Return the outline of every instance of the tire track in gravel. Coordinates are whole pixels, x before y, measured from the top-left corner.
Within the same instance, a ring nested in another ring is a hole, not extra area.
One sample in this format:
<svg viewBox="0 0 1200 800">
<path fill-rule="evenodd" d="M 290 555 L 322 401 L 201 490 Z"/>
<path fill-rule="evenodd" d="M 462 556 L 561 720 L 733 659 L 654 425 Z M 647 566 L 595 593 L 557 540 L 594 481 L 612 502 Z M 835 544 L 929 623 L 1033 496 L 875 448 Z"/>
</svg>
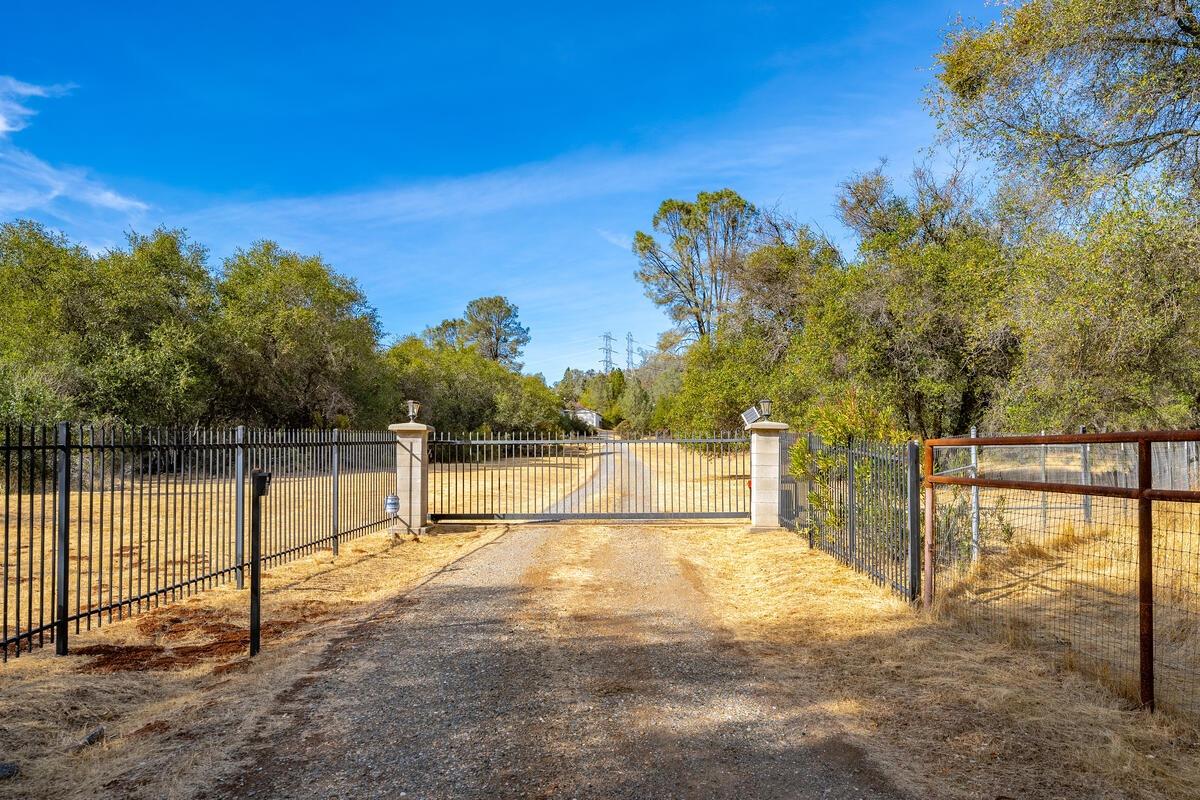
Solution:
<svg viewBox="0 0 1200 800">
<path fill-rule="evenodd" d="M 478 797 L 655 798 L 899 798 L 901 793 L 817 711 L 756 673 L 755 666 L 706 615 L 702 583 L 682 564 L 666 556 L 660 542 L 671 528 L 652 526 L 522 526 L 454 566 L 330 646 L 321 666 L 282 693 L 279 712 L 295 722 L 289 733 L 272 735 L 244 755 L 255 763 L 252 777 L 217 794 L 237 797 L 474 798 Z"/>
</svg>

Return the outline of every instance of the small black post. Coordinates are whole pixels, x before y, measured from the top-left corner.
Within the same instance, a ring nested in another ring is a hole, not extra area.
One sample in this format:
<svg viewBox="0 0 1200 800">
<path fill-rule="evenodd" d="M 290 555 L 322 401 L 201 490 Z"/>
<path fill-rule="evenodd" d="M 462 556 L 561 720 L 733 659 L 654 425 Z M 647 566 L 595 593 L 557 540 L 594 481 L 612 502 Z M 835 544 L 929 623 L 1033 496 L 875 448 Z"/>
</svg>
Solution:
<svg viewBox="0 0 1200 800">
<path fill-rule="evenodd" d="M 922 546 L 921 535 L 921 446 L 919 442 L 912 440 L 907 443 L 907 512 L 908 534 L 908 600 L 915 602 L 920 595 Z"/>
<path fill-rule="evenodd" d="M 268 492 L 272 473 L 254 469 L 251 476 L 252 486 L 250 576 L 250 657 L 255 656 L 260 651 L 261 593 L 261 500 Z"/>
<path fill-rule="evenodd" d="M 340 435 L 338 429 L 333 429 L 332 436 L 331 471 L 332 475 L 331 510 L 332 555 L 335 557 L 339 555 L 339 466 Z"/>
<path fill-rule="evenodd" d="M 57 467 L 56 486 L 58 507 L 57 512 L 56 582 L 55 655 L 64 656 L 68 654 L 68 632 L 69 600 L 68 596 L 70 532 L 70 432 L 69 423 L 64 422 L 57 424 Z"/>
<path fill-rule="evenodd" d="M 816 458 L 818 440 L 816 434 L 811 431 L 807 433 L 808 453 L 808 471 L 807 486 L 804 510 L 806 514 L 808 535 L 808 545 L 811 550 L 815 545 L 815 523 L 812 511 L 816 489 L 815 477 L 817 462 Z"/>
<path fill-rule="evenodd" d="M 237 568 L 235 573 L 236 589 L 244 589 L 245 565 L 245 546 L 244 537 L 245 515 L 245 471 L 246 459 L 245 436 L 246 430 L 244 426 L 238 426 L 236 430 L 235 472 L 235 563 Z"/>
<path fill-rule="evenodd" d="M 847 499 L 848 503 L 847 510 L 848 556 L 851 564 L 857 565 L 857 502 L 856 469 L 854 447 L 854 439 L 848 435 L 846 448 L 847 456 Z"/>
</svg>

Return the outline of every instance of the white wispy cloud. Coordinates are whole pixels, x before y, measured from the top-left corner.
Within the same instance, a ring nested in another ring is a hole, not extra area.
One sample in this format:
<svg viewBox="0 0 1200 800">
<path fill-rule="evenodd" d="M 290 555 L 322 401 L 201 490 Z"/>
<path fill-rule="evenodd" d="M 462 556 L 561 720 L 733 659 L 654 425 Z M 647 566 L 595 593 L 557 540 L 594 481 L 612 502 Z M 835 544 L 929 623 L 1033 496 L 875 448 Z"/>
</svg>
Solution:
<svg viewBox="0 0 1200 800">
<path fill-rule="evenodd" d="M 98 211 L 125 218 L 123 222 L 148 209 L 148 204 L 121 194 L 90 175 L 86 169 L 53 165 L 13 143 L 13 134 L 27 128 L 36 112 L 27 102 L 34 98 L 50 98 L 60 96 L 75 88 L 70 85 L 41 86 L 20 81 L 10 76 L 0 75 L 0 217 L 36 213 L 69 221 L 86 212 Z"/>
<path fill-rule="evenodd" d="M 623 251 L 627 252 L 632 249 L 633 238 L 627 234 L 617 233 L 604 229 L 597 229 L 596 232 L 602 239 Z"/>
<path fill-rule="evenodd" d="M 493 171 L 384 188 L 295 197 L 218 203 L 183 214 L 180 221 L 187 227 L 247 241 L 261 236 L 294 237 L 294 241 L 307 242 L 317 230 L 385 230 L 394 226 L 478 217 L 639 192 L 652 192 L 695 184 L 691 191 L 716 188 L 724 181 L 733 182 L 742 177 L 802 163 L 819 162 L 830 148 L 830 137 L 815 126 L 774 126 L 746 133 L 677 142 L 639 152 L 586 150 L 540 162 Z M 834 146 L 852 148 L 856 138 L 870 139 L 882 129 L 908 120 L 879 119 L 842 121 Z M 630 243 L 626 236 L 598 231 L 608 242 L 628 251 Z"/>
</svg>

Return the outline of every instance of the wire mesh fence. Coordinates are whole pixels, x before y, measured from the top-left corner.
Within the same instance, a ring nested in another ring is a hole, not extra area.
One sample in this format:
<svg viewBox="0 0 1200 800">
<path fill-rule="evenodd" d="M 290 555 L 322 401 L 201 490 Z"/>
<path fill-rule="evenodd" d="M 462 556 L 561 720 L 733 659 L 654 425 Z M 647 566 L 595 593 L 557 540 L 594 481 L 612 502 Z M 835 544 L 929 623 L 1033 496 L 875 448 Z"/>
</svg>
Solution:
<svg viewBox="0 0 1200 800">
<path fill-rule="evenodd" d="M 52 642 L 62 651 L 68 631 L 89 629 L 233 580 L 241 587 L 246 566 L 247 482 L 251 468 L 274 471 L 277 490 L 263 500 L 263 559 L 269 566 L 324 548 L 336 549 L 339 542 L 389 524 L 382 503 L 395 480 L 396 438 L 387 432 L 250 430 L 239 428 L 139 429 L 61 424 L 5 427 L 0 445 L 0 468 L 5 490 L 2 511 L 4 549 L 0 620 L 4 660 Z"/>
<path fill-rule="evenodd" d="M 625 439 L 614 435 L 570 436 L 539 434 L 483 435 L 436 433 L 430 443 L 430 514 L 433 519 L 623 519 L 740 517 L 749 515 L 749 440 L 747 435 L 730 433 L 699 436 L 668 436 Z"/>
<path fill-rule="evenodd" d="M 782 515 L 805 529 L 811 546 L 822 549 L 907 598 L 914 599 L 919 583 L 920 523 L 918 458 L 915 443 L 897 444 L 850 439 L 844 444 L 824 442 L 814 434 L 789 436 L 784 442 L 793 483 L 802 475 L 807 479 L 807 521 L 800 524 L 795 501 L 781 496 L 781 508 L 792 508 L 790 513 Z M 795 483 L 789 491 L 795 496 Z"/>
<path fill-rule="evenodd" d="M 1155 434 L 1142 434 L 1142 441 L 1104 441 L 1104 434 L 1085 437 L 1033 437 L 1021 445 L 997 439 L 962 445 L 963 440 L 933 440 L 932 479 L 936 505 L 930 554 L 938 605 L 973 627 L 1023 646 L 1045 650 L 1069 666 L 1095 676 L 1119 693 L 1144 704 L 1200 715 L 1200 510 L 1194 441 L 1154 441 Z M 1127 440 L 1139 435 L 1113 435 Z"/>
</svg>

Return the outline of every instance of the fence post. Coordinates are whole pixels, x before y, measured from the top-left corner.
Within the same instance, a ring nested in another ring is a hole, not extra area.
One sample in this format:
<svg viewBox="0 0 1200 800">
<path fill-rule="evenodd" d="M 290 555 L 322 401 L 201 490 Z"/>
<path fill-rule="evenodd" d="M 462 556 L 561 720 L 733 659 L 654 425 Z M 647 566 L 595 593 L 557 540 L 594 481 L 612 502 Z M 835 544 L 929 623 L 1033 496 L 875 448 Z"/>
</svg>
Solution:
<svg viewBox="0 0 1200 800">
<path fill-rule="evenodd" d="M 1092 483 L 1092 477 L 1090 463 L 1090 444 L 1084 442 L 1081 446 L 1081 472 L 1082 482 L 1084 486 L 1090 486 Z M 1092 499 L 1091 495 L 1085 494 L 1082 501 L 1083 509 L 1084 522 L 1089 525 L 1092 521 Z M 1080 435 L 1086 433 L 1086 426 L 1080 426 L 1079 431 Z"/>
<path fill-rule="evenodd" d="M 57 517 L 55 565 L 56 574 L 55 583 L 56 602 L 55 621 L 55 655 L 64 656 L 68 654 L 68 628 L 69 606 L 68 589 L 69 571 L 70 489 L 70 423 L 62 422 L 57 425 Z"/>
<path fill-rule="evenodd" d="M 339 553 L 339 469 L 340 431 L 335 428 L 332 432 L 331 470 L 332 474 L 331 505 L 332 553 L 335 558 Z"/>
<path fill-rule="evenodd" d="M 400 516 L 409 532 L 421 534 L 427 530 L 429 519 L 429 448 L 428 443 L 430 435 L 435 430 L 430 426 L 415 422 L 391 424 L 388 429 L 397 437 L 397 458 L 396 463 L 397 479 L 396 494 L 399 500 Z"/>
<path fill-rule="evenodd" d="M 780 455 L 782 434 L 789 429 L 788 424 L 761 419 L 744 427 L 750 432 L 751 509 L 751 530 L 777 530 L 780 526 Z"/>
<path fill-rule="evenodd" d="M 815 482 L 814 478 L 816 466 L 816 458 L 817 438 L 815 432 L 809 431 L 807 435 L 809 462 L 808 477 L 806 481 L 805 505 L 806 521 L 806 527 L 808 531 L 808 543 L 811 550 L 815 545 L 815 522 L 812 510 L 812 504 L 815 491 Z"/>
<path fill-rule="evenodd" d="M 252 474 L 252 492 L 250 562 L 250 596 L 249 653 L 251 657 L 256 656 L 260 649 L 261 623 L 261 513 L 262 497 L 268 493 L 271 479 L 271 473 L 255 469 Z"/>
<path fill-rule="evenodd" d="M 246 480 L 245 471 L 246 462 L 245 443 L 245 426 L 239 425 L 236 430 L 235 443 L 235 565 L 236 589 L 244 589 L 245 546 L 245 484 Z"/>
<path fill-rule="evenodd" d="M 971 486 L 971 562 L 977 561 L 980 555 L 980 491 L 978 486 Z M 977 445 L 972 445 L 970 449 L 971 465 L 971 478 L 978 478 L 978 462 L 979 449 Z M 977 438 L 977 426 L 972 426 L 970 431 L 971 438 Z"/>
<path fill-rule="evenodd" d="M 925 495 L 924 546 L 924 571 L 922 593 L 922 606 L 927 609 L 932 608 L 935 593 L 936 541 L 936 502 L 935 485 L 928 480 L 934 473 L 933 448 L 926 443 L 924 454 Z"/>
<path fill-rule="evenodd" d="M 1154 668 L 1153 573 L 1153 529 L 1152 500 L 1143 494 L 1153 486 L 1152 445 L 1146 438 L 1138 441 L 1138 592 L 1139 614 L 1139 700 L 1144 707 L 1153 710 L 1155 705 Z"/>
<path fill-rule="evenodd" d="M 920 485 L 921 481 L 920 456 L 920 444 L 914 440 L 907 442 L 906 452 L 907 474 L 908 580 L 908 600 L 915 601 L 919 598 L 921 575 L 921 528 Z"/>
<path fill-rule="evenodd" d="M 1048 483 L 1048 470 L 1047 466 L 1048 446 L 1043 443 L 1040 447 L 1040 479 L 1043 484 Z M 1041 516 L 1041 528 L 1044 532 L 1048 528 L 1049 520 L 1048 518 L 1049 506 L 1048 494 L 1044 491 L 1040 494 Z M 1040 432 L 1043 437 L 1047 434 L 1045 429 Z"/>
<path fill-rule="evenodd" d="M 848 559 L 852 564 L 856 558 L 857 511 L 856 474 L 856 467 L 854 453 L 853 436 L 847 436 L 847 511 Z"/>
</svg>

